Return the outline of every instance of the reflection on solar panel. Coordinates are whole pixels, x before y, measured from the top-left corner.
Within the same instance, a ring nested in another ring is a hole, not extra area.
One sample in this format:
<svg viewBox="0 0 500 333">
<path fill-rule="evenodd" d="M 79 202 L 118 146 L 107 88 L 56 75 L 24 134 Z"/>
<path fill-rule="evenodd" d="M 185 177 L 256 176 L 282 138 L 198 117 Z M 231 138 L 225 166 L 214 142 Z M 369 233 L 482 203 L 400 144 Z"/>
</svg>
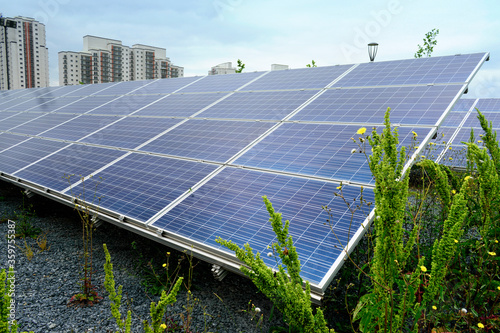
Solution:
<svg viewBox="0 0 500 333">
<path fill-rule="evenodd" d="M 358 152 L 352 138 L 359 127 L 377 128 L 380 132 L 387 107 L 392 107 L 391 120 L 400 133 L 400 145 L 425 145 L 440 125 L 452 142 L 461 136 L 454 129 L 475 126 L 469 111 L 476 102 L 458 101 L 455 112 L 449 112 L 489 54 L 472 54 L 443 57 L 228 75 L 46 88 L 0 92 L 0 177 L 37 192 L 70 204 L 73 197 L 99 182 L 95 195 L 102 197 L 99 210 L 102 218 L 176 247 L 194 251 L 194 255 L 219 263 L 235 271 L 240 263 L 231 252 L 214 242 L 217 235 L 241 245 L 248 242 L 255 250 L 262 252 L 275 240 L 261 196 L 267 195 L 277 210 L 290 220 L 290 232 L 299 251 L 303 277 L 311 282 L 314 297 L 319 299 L 343 263 L 343 246 L 353 249 L 373 216 L 371 210 L 357 211 L 352 218 L 344 201 L 333 195 L 341 181 L 344 197 L 359 200 L 362 186 L 365 200 L 373 201 L 373 182 L 364 154 Z M 333 210 L 332 226 L 325 225 L 327 215 L 320 207 L 325 205 Z M 276 262 L 263 255 L 267 265 L 276 269 Z M 488 112 L 495 112 L 494 102 L 485 103 Z M 413 131 L 417 132 L 422 143 L 413 142 Z M 64 175 L 76 174 L 70 185 Z"/>
<path fill-rule="evenodd" d="M 500 99 L 488 98 L 484 99 L 461 99 L 454 107 L 439 129 L 438 136 L 439 144 L 436 157 L 437 162 L 456 168 L 465 168 L 467 164 L 466 153 L 467 147 L 464 142 L 471 142 L 471 129 L 473 133 L 472 141 L 481 146 L 483 144 L 481 136 L 484 132 L 478 119 L 476 109 L 480 111 L 488 121 L 492 123 L 494 131 L 500 131 Z"/>
</svg>

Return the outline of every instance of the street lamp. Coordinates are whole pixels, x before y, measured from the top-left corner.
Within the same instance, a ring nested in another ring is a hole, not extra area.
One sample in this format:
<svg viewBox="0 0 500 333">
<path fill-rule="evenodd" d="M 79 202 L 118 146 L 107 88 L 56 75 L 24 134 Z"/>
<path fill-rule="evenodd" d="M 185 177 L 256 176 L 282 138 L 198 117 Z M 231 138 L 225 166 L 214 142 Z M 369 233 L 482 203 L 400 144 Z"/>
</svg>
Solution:
<svg viewBox="0 0 500 333">
<path fill-rule="evenodd" d="M 5 38 L 4 37 L 5 47 L 6 64 L 7 78 L 7 90 L 10 90 L 10 82 L 9 67 L 8 46 L 7 28 L 17 28 L 17 22 L 15 21 L 0 17 L 0 26 L 3 26 L 4 30 L 4 34 Z"/>
<path fill-rule="evenodd" d="M 373 62 L 376 56 L 378 47 L 378 43 L 375 43 L 373 42 L 368 44 L 368 51 L 369 57 L 371 62 Z"/>
</svg>

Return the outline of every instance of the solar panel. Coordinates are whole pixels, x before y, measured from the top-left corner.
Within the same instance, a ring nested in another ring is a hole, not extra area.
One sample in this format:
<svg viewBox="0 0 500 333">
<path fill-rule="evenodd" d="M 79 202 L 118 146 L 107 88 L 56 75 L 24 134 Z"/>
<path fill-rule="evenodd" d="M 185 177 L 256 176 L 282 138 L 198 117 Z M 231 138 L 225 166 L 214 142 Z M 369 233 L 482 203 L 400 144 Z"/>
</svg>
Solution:
<svg viewBox="0 0 500 333">
<path fill-rule="evenodd" d="M 241 92 L 235 93 L 196 116 L 203 118 L 248 119 L 279 120 L 284 118 L 314 95 L 320 91 L 316 90 L 296 91 Z"/>
<path fill-rule="evenodd" d="M 27 140 L 9 148 L 3 150 L 0 154 L 0 171 L 9 174 L 13 174 L 21 169 L 30 165 L 66 146 L 66 143 L 37 139 L 28 139 Z"/>
<path fill-rule="evenodd" d="M 274 125 L 273 123 L 259 122 L 225 121 L 209 120 L 189 120 L 180 126 L 173 129 L 140 149 L 142 151 L 159 153 L 179 156 L 189 158 L 224 162 L 230 158 Z"/>
<path fill-rule="evenodd" d="M 137 112 L 136 115 L 141 116 L 153 116 L 176 117 L 188 117 L 193 115 L 204 108 L 222 98 L 228 95 L 225 93 L 212 93 L 190 94 L 174 94 L 165 96 L 154 103 Z"/>
<path fill-rule="evenodd" d="M 340 66 L 335 66 L 315 68 L 306 68 L 291 70 L 272 71 L 258 80 L 241 89 L 242 91 L 255 90 L 271 90 L 294 89 L 319 89 L 324 88 L 353 66 L 349 65 L 342 65 Z"/>
<path fill-rule="evenodd" d="M 348 75 L 337 82 L 334 86 L 350 87 L 355 86 L 371 86 L 394 85 L 423 84 L 454 83 L 465 83 L 478 65 L 478 64 L 484 57 L 484 53 L 477 53 L 475 54 L 421 58 L 417 62 L 413 59 L 394 61 L 372 62 L 361 64 Z"/>
<path fill-rule="evenodd" d="M 101 197 L 100 210 L 103 218 L 126 227 L 132 222 L 136 231 L 147 234 L 161 242 L 192 250 L 194 254 L 218 262 L 231 269 L 240 265 L 236 257 L 213 241 L 216 236 L 230 239 L 241 245 L 247 242 L 256 250 L 265 252 L 274 237 L 261 196 L 267 194 L 278 211 L 291 221 L 290 231 L 298 249 L 303 268 L 302 275 L 312 283 L 313 294 L 320 297 L 342 263 L 342 248 L 325 223 L 327 217 L 320 207 L 327 204 L 335 215 L 331 225 L 342 244 L 352 249 L 362 235 L 372 216 L 370 210 L 350 216 L 344 202 L 333 195 L 341 181 L 347 198 L 359 200 L 361 186 L 366 199 L 373 202 L 373 181 L 364 154 L 358 152 L 351 138 L 360 127 L 382 129 L 385 110 L 391 106 L 391 120 L 399 129 L 401 146 L 412 144 L 413 132 L 418 133 L 418 154 L 437 130 L 448 133 L 451 143 L 458 138 L 456 129 L 470 113 L 469 102 L 458 100 L 488 54 L 472 54 L 455 56 L 228 75 L 34 89 L 17 92 L 0 92 L 0 177 L 42 194 L 51 194 L 71 205 L 72 196 L 80 194 L 84 187 L 92 190 L 101 178 L 96 194 Z M 69 174 L 82 175 L 84 182 L 75 177 L 72 188 L 63 177 Z M 276 262 L 264 256 L 268 265 L 276 269 Z M 435 147 L 443 152 L 447 145 L 440 143 Z M 489 100 L 486 107 L 493 108 L 494 102 Z"/>
<path fill-rule="evenodd" d="M 170 203 L 184 192 L 188 190 L 211 172 L 217 168 L 215 165 L 179 160 L 156 156 L 150 156 L 143 154 L 132 153 L 96 174 L 103 179 L 99 186 L 95 187 L 96 178 L 87 181 L 86 188 L 97 188 L 95 195 L 101 198 L 100 203 L 101 207 L 130 217 L 139 221 L 145 222 L 162 208 Z M 80 184 L 72 190 L 74 194 L 82 193 L 84 185 Z"/>
<path fill-rule="evenodd" d="M 332 121 L 346 123 L 383 123 L 385 110 L 391 106 L 391 122 L 396 123 L 419 125 L 434 125 L 442 114 L 441 110 L 446 109 L 450 102 L 459 92 L 461 86 L 456 85 L 442 86 L 384 87 L 357 89 L 329 89 L 324 93 L 291 118 L 291 120 L 316 121 Z"/>
<path fill-rule="evenodd" d="M 47 131 L 40 134 L 41 136 L 55 139 L 64 140 L 77 141 L 114 122 L 120 120 L 120 118 L 111 116 L 100 116 L 80 115 Z"/>
<path fill-rule="evenodd" d="M 456 168 L 465 168 L 467 163 L 465 153 L 467 148 L 463 142 L 470 142 L 471 129 L 474 134 L 474 142 L 479 145 L 483 145 L 482 136 L 484 132 L 477 117 L 478 115 L 476 109 L 480 110 L 487 120 L 492 123 L 494 132 L 500 130 L 500 99 L 490 99 L 461 99 L 455 106 L 452 111 L 439 129 L 440 134 L 438 137 L 442 143 L 448 144 L 443 146 L 438 157 L 436 158 L 437 162 Z"/>
<path fill-rule="evenodd" d="M 182 120 L 178 119 L 160 118 L 126 117 L 112 124 L 81 140 L 81 142 L 122 148 L 133 149 L 172 127 L 178 124 Z"/>
<path fill-rule="evenodd" d="M 60 191 L 66 188 L 70 185 L 66 176 L 75 175 L 70 181 L 75 182 L 82 176 L 86 176 L 125 154 L 125 152 L 114 149 L 107 149 L 83 145 L 77 145 L 73 144 L 66 147 L 31 166 L 19 172 L 14 173 L 14 175 L 21 178 L 47 188 Z M 93 195 L 93 193 L 87 193 L 87 195 Z"/>
<path fill-rule="evenodd" d="M 321 205 L 327 205 L 332 208 L 337 218 L 333 228 L 344 244 L 348 243 L 347 234 L 350 222 L 350 216 L 344 202 L 332 194 L 338 192 L 336 184 L 263 172 L 230 168 L 224 170 L 158 220 L 152 225 L 203 244 L 210 244 L 220 250 L 229 251 L 214 243 L 215 238 L 219 236 L 231 240 L 241 246 L 248 242 L 254 250 L 264 254 L 268 252 L 267 247 L 277 240 L 266 217 L 267 213 L 261 197 L 265 194 L 271 200 L 276 211 L 283 212 L 283 217 L 291 221 L 289 231 L 297 247 L 302 268 L 303 277 L 314 283 L 319 283 L 324 277 L 341 251 L 341 246 L 331 233 L 329 225 L 324 225 L 329 216 L 321 209 Z M 350 202 L 355 198 L 359 201 L 360 193 L 359 188 L 346 186 L 344 192 L 345 199 Z M 276 269 L 276 261 L 264 255 L 262 257 L 267 265 Z M 373 202 L 373 190 L 366 190 L 364 194 L 367 200 Z M 355 221 L 362 220 L 366 217 L 358 211 Z M 365 213 L 369 213 L 368 207 Z"/>
<path fill-rule="evenodd" d="M 372 174 L 369 168 L 365 154 L 361 153 L 351 138 L 359 139 L 359 135 L 354 135 L 360 126 L 352 125 L 312 124 L 294 123 L 285 123 L 273 132 L 234 162 L 234 164 L 259 168 L 327 178 L 347 182 L 355 182 L 361 184 L 373 184 Z M 424 137 L 430 132 L 430 128 L 399 127 L 399 147 L 412 145 L 413 131 Z M 383 127 L 379 127 L 377 132 L 381 132 Z M 351 152 L 355 148 L 355 153 Z"/>
</svg>

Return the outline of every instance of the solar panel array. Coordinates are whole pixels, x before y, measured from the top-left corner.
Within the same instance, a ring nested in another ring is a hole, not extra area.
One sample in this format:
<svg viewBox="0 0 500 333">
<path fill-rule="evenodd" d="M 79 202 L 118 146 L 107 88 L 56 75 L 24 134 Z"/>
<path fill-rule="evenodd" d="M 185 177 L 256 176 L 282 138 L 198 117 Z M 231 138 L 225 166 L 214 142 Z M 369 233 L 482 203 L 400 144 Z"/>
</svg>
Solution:
<svg viewBox="0 0 500 333">
<path fill-rule="evenodd" d="M 493 131 L 500 131 L 500 99 L 491 98 L 479 99 L 470 99 L 462 98 L 454 107 L 439 129 L 437 138 L 433 144 L 434 150 L 433 156 L 437 162 L 456 168 L 465 168 L 467 165 L 466 153 L 467 147 L 464 142 L 471 142 L 471 129 L 473 132 L 473 141 L 480 146 L 484 145 L 482 138 L 484 132 L 477 117 L 478 115 L 476 109 L 478 109 L 492 125 Z"/>
<path fill-rule="evenodd" d="M 392 108 L 392 122 L 399 127 L 400 145 L 410 145 L 415 131 L 426 142 L 434 133 L 489 54 L 480 53 L 454 56 L 254 73 L 32 89 L 0 92 L 0 176 L 38 192 L 56 196 L 68 202 L 86 189 L 101 197 L 100 210 L 108 218 L 151 232 L 156 231 L 158 237 L 190 250 L 196 255 L 230 266 L 239 263 L 232 253 L 214 242 L 217 236 L 232 240 L 241 246 L 246 242 L 263 254 L 275 239 L 261 196 L 267 195 L 277 210 L 291 221 L 290 232 L 298 249 L 305 279 L 310 281 L 314 292 L 321 295 L 343 262 L 342 246 L 356 244 L 370 218 L 371 207 L 352 214 L 341 198 L 333 195 L 342 181 L 344 198 L 349 201 L 360 200 L 362 185 L 364 200 L 374 202 L 373 180 L 364 154 L 351 152 L 356 146 L 351 139 L 361 126 L 381 129 L 387 106 Z M 329 216 L 320 207 L 328 205 L 334 215 L 330 225 L 324 224 Z M 264 255 L 263 259 L 269 267 L 277 268 L 276 260 Z M 71 179 L 71 185 L 64 175 L 82 175 Z"/>
</svg>

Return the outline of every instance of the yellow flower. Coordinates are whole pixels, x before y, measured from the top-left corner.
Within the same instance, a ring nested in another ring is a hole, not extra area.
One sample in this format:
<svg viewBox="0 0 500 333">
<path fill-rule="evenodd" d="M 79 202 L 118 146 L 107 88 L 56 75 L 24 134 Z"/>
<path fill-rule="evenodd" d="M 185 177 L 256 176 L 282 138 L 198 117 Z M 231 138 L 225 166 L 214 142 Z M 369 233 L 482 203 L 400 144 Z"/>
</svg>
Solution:
<svg viewBox="0 0 500 333">
<path fill-rule="evenodd" d="M 417 133 L 414 131 L 412 131 L 412 132 L 414 136 L 414 137 L 418 137 Z"/>
<path fill-rule="evenodd" d="M 454 159 L 451 157 L 449 157 L 449 160 L 452 161 Z"/>
<path fill-rule="evenodd" d="M 477 326 L 480 328 L 484 328 L 484 325 L 482 323 L 478 323 Z"/>
<path fill-rule="evenodd" d="M 165 253 L 168 255 L 166 256 L 170 256 L 170 252 Z"/>
<path fill-rule="evenodd" d="M 437 310 L 437 307 L 433 305 L 432 308 L 433 310 Z"/>
<path fill-rule="evenodd" d="M 497 289 L 500 290 L 500 286 L 498 286 Z"/>
<path fill-rule="evenodd" d="M 415 149 L 418 149 L 419 147 L 420 146 L 415 146 Z"/>
<path fill-rule="evenodd" d="M 338 186 L 337 189 L 340 190 L 342 189 L 342 186 Z"/>
<path fill-rule="evenodd" d="M 464 181 L 467 181 L 470 177 L 471 176 L 466 176 L 464 179 Z"/>
<path fill-rule="evenodd" d="M 161 266 L 166 267 L 168 265 L 165 263 Z"/>
<path fill-rule="evenodd" d="M 456 190 L 453 189 L 451 192 L 453 193 L 451 194 L 456 194 Z"/>
<path fill-rule="evenodd" d="M 452 149 L 451 145 L 448 149 L 451 150 L 452 150 Z"/>
<path fill-rule="evenodd" d="M 484 141 L 479 140 L 476 142 L 481 143 Z"/>
<path fill-rule="evenodd" d="M 488 252 L 488 254 L 492 256 L 496 256 L 496 253 L 494 252 Z"/>
<path fill-rule="evenodd" d="M 460 242 L 456 239 L 454 239 L 454 242 L 456 243 Z"/>
<path fill-rule="evenodd" d="M 167 327 L 164 323 L 160 325 L 161 330 L 162 329 L 166 329 Z"/>
<path fill-rule="evenodd" d="M 424 272 L 428 271 L 427 270 L 427 268 L 426 267 L 422 265 L 421 267 L 420 265 L 420 269 Z"/>
<path fill-rule="evenodd" d="M 495 243 L 498 243 L 498 240 L 495 240 Z"/>
<path fill-rule="evenodd" d="M 365 133 L 366 132 L 366 128 L 365 127 L 361 127 L 363 128 L 358 129 L 357 134 L 361 135 Z"/>
</svg>

